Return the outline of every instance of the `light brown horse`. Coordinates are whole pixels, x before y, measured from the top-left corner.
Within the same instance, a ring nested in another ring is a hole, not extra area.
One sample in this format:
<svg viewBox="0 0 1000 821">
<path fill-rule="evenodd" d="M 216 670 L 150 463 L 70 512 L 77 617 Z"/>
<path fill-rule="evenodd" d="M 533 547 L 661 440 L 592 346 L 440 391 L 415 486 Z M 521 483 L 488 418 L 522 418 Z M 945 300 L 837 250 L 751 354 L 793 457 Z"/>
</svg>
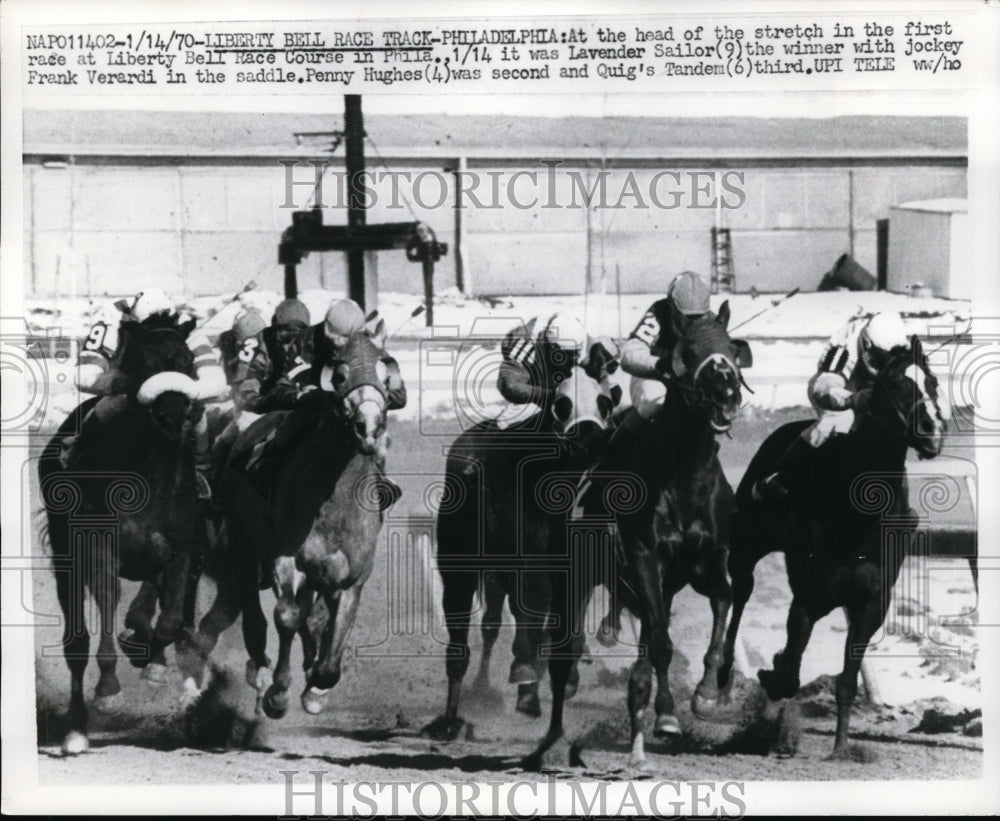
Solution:
<svg viewBox="0 0 1000 821">
<path fill-rule="evenodd" d="M 213 573 L 218 580 L 218 597 L 200 624 L 196 644 L 207 657 L 219 635 L 243 613 L 243 634 L 248 653 L 247 680 L 257 691 L 266 715 L 276 719 L 286 714 L 291 681 L 290 652 L 296 632 L 303 642 L 306 687 L 301 697 L 304 709 L 318 714 L 341 675 L 341 659 L 365 584 L 371 572 L 383 517 L 377 444 L 386 424 L 387 398 L 381 366 L 382 340 L 359 331 L 330 365 L 331 383 L 308 394 L 308 404 L 293 411 L 268 413 L 244 432 L 234 446 L 217 491 L 226 521 Z M 241 467 L 249 450 L 278 425 L 291 421 L 300 429 L 284 453 L 273 457 L 268 470 L 250 474 Z M 279 636 L 279 657 L 274 671 L 266 654 L 267 627 L 258 592 L 270 586 L 278 597 L 273 617 Z M 329 614 L 315 635 L 308 626 L 309 613 L 318 595 Z"/>
</svg>

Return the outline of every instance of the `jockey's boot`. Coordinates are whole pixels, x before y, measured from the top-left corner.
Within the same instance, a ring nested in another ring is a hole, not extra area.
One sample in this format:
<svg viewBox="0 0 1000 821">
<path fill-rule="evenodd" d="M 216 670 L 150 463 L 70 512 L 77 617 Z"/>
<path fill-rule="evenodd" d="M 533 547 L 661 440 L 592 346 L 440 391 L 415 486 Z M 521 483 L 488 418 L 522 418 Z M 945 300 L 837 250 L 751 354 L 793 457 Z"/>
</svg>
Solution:
<svg viewBox="0 0 1000 821">
<path fill-rule="evenodd" d="M 800 436 L 796 436 L 791 444 L 777 462 L 773 472 L 755 482 L 752 488 L 752 498 L 756 501 L 774 501 L 787 498 L 792 477 L 798 475 L 799 469 L 811 449 L 808 443 Z"/>
</svg>

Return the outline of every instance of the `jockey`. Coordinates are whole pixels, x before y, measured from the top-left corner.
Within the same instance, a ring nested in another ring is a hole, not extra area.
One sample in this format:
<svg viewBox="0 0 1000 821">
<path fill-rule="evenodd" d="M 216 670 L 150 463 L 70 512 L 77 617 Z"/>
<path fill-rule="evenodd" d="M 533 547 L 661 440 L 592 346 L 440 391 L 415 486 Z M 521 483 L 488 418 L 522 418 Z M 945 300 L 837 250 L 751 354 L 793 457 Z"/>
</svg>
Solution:
<svg viewBox="0 0 1000 821">
<path fill-rule="evenodd" d="M 583 365 L 591 376 L 606 384 L 609 376 L 618 366 L 613 344 L 604 339 L 591 339 L 578 318 L 565 312 L 558 312 L 546 318 L 537 316 L 509 331 L 501 344 L 502 360 L 498 376 L 497 387 L 502 396 L 513 406 L 521 406 L 533 403 L 544 409 L 550 404 L 554 389 L 569 375 L 572 367 L 578 364 Z"/>
<path fill-rule="evenodd" d="M 258 414 L 243 410 L 235 404 L 237 379 L 242 363 L 241 357 L 249 339 L 256 339 L 268 325 L 256 307 L 248 307 L 237 314 L 230 329 L 222 332 L 218 338 L 218 346 L 225 376 L 234 400 L 234 405 L 229 423 L 214 440 L 211 451 L 212 475 L 217 477 L 239 433 L 257 418 Z"/>
<path fill-rule="evenodd" d="M 663 403 L 667 388 L 658 364 L 663 357 L 668 357 L 687 323 L 711 315 L 709 286 L 699 274 L 688 271 L 676 276 L 669 285 L 666 297 L 655 302 L 648 308 L 622 348 L 621 368 L 631 376 L 630 393 L 633 407 L 625 416 L 609 440 L 600 464 L 606 463 L 608 459 L 625 452 Z M 678 316 L 683 324 L 679 328 L 675 321 Z"/>
<path fill-rule="evenodd" d="M 272 317 L 271 325 L 244 339 L 243 346 L 239 352 L 232 382 L 234 402 L 238 410 L 258 414 L 279 409 L 288 409 L 294 405 L 297 377 L 307 371 L 309 366 L 300 354 L 301 338 L 310 323 L 310 315 L 307 307 L 298 299 L 286 299 L 277 306 Z"/>
<path fill-rule="evenodd" d="M 812 449 L 818 448 L 833 435 L 850 433 L 855 421 L 855 410 L 862 410 L 876 376 L 885 364 L 892 349 L 911 344 L 899 313 L 886 312 L 867 317 L 854 317 L 831 338 L 819 360 L 817 373 L 808 382 L 808 396 L 818 415 L 817 421 L 796 438 L 775 466 L 774 472 L 756 482 L 752 491 L 754 500 L 779 499 L 787 496 L 791 477 L 796 476 Z"/>
<path fill-rule="evenodd" d="M 79 461 L 81 440 L 85 431 L 107 424 L 125 408 L 127 399 L 123 394 L 126 376 L 121 369 L 123 348 L 119 334 L 121 324 L 132 322 L 140 323 L 155 315 L 171 314 L 176 310 L 173 303 L 161 289 L 148 289 L 139 293 L 132 301 L 121 300 L 114 304 L 121 313 L 120 324 L 116 325 L 104 318 L 92 326 L 83 344 L 79 359 L 77 386 L 82 391 L 103 396 L 82 421 L 79 434 L 68 441 L 69 448 L 64 457 L 64 464 L 69 468 Z M 214 397 L 224 393 L 225 379 L 216 355 L 203 331 L 195 330 L 186 339 L 194 357 L 195 378 L 204 397 Z M 211 499 L 211 492 L 207 477 L 209 466 L 209 445 L 206 416 L 201 414 L 195 428 L 195 461 L 199 498 Z"/>
<path fill-rule="evenodd" d="M 335 300 L 330 306 L 322 322 L 312 326 L 299 323 L 295 335 L 288 338 L 279 351 L 277 337 L 270 352 L 265 344 L 258 345 L 255 354 L 237 391 L 237 405 L 260 413 L 274 410 L 292 410 L 313 400 L 310 394 L 319 389 L 323 366 L 336 357 L 353 333 L 365 330 L 365 318 L 362 310 L 353 300 Z M 279 425 L 273 433 L 255 446 L 246 466 L 251 471 L 259 467 L 265 448 L 280 450 L 298 431 L 301 417 L 297 415 Z M 395 359 L 385 353 L 382 359 L 387 371 L 385 385 L 388 411 L 405 407 L 407 398 L 405 386 Z M 375 462 L 390 498 L 382 504 L 384 509 L 392 505 L 401 495 L 401 489 L 384 474 L 386 441 L 384 432 L 375 455 Z M 276 323 L 282 310 L 283 302 L 275 312 Z M 282 322 L 290 318 L 282 314 Z"/>
<path fill-rule="evenodd" d="M 267 327 L 267 323 L 256 307 L 250 307 L 240 311 L 234 319 L 232 327 L 219 335 L 218 346 L 221 356 L 222 365 L 228 386 L 234 387 L 240 364 L 240 356 L 248 339 L 255 338 Z"/>
</svg>

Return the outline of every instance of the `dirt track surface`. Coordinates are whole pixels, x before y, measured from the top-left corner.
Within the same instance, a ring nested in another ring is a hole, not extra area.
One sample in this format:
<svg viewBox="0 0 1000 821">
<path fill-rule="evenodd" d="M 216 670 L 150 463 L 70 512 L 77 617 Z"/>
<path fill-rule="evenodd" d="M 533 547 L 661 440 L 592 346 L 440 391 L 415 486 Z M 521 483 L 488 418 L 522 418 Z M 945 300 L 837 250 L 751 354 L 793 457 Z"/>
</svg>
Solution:
<svg viewBox="0 0 1000 821">
<path fill-rule="evenodd" d="M 293 699 L 288 715 L 279 721 L 261 718 L 249 749 L 209 750 L 192 748 L 183 731 L 179 673 L 171 667 L 166 686 L 152 687 L 123 659 L 117 666 L 127 704 L 119 716 L 101 717 L 91 711 L 91 752 L 69 759 L 60 755 L 69 685 L 68 671 L 58 649 L 59 628 L 35 628 L 40 784 L 284 784 L 280 770 L 325 770 L 333 780 L 357 781 L 402 780 L 466 781 L 546 779 L 548 775 L 524 772 L 518 765 L 544 734 L 548 712 L 548 684 L 541 684 L 543 717 L 535 720 L 514 712 L 514 686 L 506 683 L 513 629 L 503 629 L 493 658 L 492 681 L 503 702 L 491 709 L 466 697 L 461 712 L 473 729 L 450 744 L 421 737 L 419 729 L 441 712 L 445 696 L 444 647 L 446 640 L 440 609 L 440 590 L 429 548 L 408 571 L 418 597 L 407 621 L 394 617 L 389 602 L 399 599 L 399 580 L 383 544 L 373 575 L 365 589 L 340 682 L 323 713 L 310 717 L 297 703 L 302 684 L 300 648 L 293 650 Z M 686 739 L 669 747 L 648 742 L 649 778 L 679 780 L 799 780 L 968 779 L 982 776 L 982 739 L 957 732 L 930 734 L 909 732 L 920 722 L 925 704 L 856 710 L 854 735 L 868 760 L 829 761 L 835 719 L 826 693 L 803 700 L 801 746 L 793 758 L 754 754 L 753 744 L 740 734 L 763 704 L 756 681 L 743 682 L 732 724 L 703 722 L 693 717 L 686 703 L 699 676 L 710 623 L 709 604 L 688 589 L 675 598 L 671 633 L 676 649 L 670 677 Z M 627 645 L 632 630 L 626 622 L 622 645 L 609 650 L 589 641 L 593 661 L 582 666 L 580 691 L 566 709 L 567 735 L 583 742 L 584 768 L 570 768 L 562 747 L 549 761 L 559 778 L 622 779 L 639 776 L 629 768 L 625 679 L 636 653 Z M 772 555 L 757 567 L 757 588 L 744 616 L 751 676 L 783 643 L 788 594 L 781 557 Z M 912 644 L 916 661 L 899 661 L 887 644 L 883 667 L 909 678 L 920 696 L 962 694 L 961 706 L 981 706 L 973 652 L 947 664 L 921 662 L 918 643 Z M 390 464 L 404 486 L 407 521 L 424 527 L 428 520 L 418 509 L 423 493 L 420 483 L 441 474 L 444 439 L 427 440 L 404 426 L 396 426 Z M 244 651 L 238 625 L 226 632 L 213 659 L 231 675 L 222 700 L 252 722 L 253 693 L 243 680 Z M 803 666 L 803 683 L 823 673 L 838 673 L 843 651 L 842 615 L 832 614 L 815 632 Z M 965 563 L 953 559 L 945 564 L 946 613 L 976 602 Z M 751 428 L 744 441 L 722 444 L 727 464 L 744 464 L 763 433 L 779 423 L 770 419 L 765 426 Z M 42 571 L 33 578 L 35 612 L 58 613 L 52 576 Z M 479 634 L 473 630 L 469 684 L 479 663 Z M 201 589 L 199 613 L 205 612 L 215 588 L 208 580 Z M 98 676 L 92 660 L 85 681 L 89 696 Z M 120 617 L 137 586 L 125 582 Z M 275 654 L 278 640 L 272 626 L 268 649 Z M 270 614 L 274 597 L 264 593 L 264 612 Z M 603 596 L 596 596 L 593 613 L 599 618 Z"/>
</svg>

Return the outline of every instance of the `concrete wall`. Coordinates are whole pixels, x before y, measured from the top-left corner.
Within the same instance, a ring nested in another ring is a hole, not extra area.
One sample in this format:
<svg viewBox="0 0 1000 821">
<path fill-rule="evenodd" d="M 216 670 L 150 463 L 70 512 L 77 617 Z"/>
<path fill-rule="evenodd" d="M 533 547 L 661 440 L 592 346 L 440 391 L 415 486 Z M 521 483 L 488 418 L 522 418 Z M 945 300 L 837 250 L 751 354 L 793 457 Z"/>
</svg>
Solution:
<svg viewBox="0 0 1000 821">
<path fill-rule="evenodd" d="M 282 272 L 277 263 L 277 243 L 295 208 L 286 208 L 285 169 L 276 164 L 128 164 L 107 161 L 59 168 L 25 164 L 25 214 L 28 291 L 37 295 L 76 292 L 120 294 L 154 281 L 169 292 L 197 294 L 227 292 L 254 278 L 260 286 L 281 290 Z M 580 293 L 588 285 L 613 291 L 618 270 L 624 292 L 656 292 L 680 269 L 708 272 L 713 208 L 639 208 L 626 198 L 624 209 L 574 207 L 544 208 L 545 198 L 535 207 L 512 208 L 506 187 L 514 168 L 476 168 L 481 176 L 492 170 L 500 174 L 500 198 L 494 203 L 483 188 L 479 198 L 499 207 L 462 209 L 466 274 L 474 293 Z M 854 257 L 874 274 L 876 267 L 875 220 L 889 216 L 890 206 L 918 199 L 966 196 L 966 169 L 952 166 L 904 165 L 872 167 L 745 168 L 746 201 L 739 209 L 723 211 L 725 224 L 732 228 L 737 290 L 782 291 L 797 286 L 813 289 L 840 254 L 850 251 L 850 224 L 854 225 Z M 450 248 L 436 269 L 435 288 L 439 291 L 455 284 L 455 183 L 441 168 L 393 166 L 414 175 L 432 169 L 417 199 L 405 184 L 394 208 L 388 187 L 377 185 L 378 203 L 369 211 L 368 222 L 424 220 Z M 342 254 L 309 256 L 299 268 L 299 288 L 343 289 L 347 278 Z M 400 251 L 379 254 L 379 286 L 385 290 L 421 293 L 421 270 Z M 657 169 L 609 171 L 609 204 L 614 204 L 630 173 L 644 193 Z M 569 178 L 558 178 L 557 203 L 573 203 Z M 342 206 L 325 208 L 325 223 L 342 224 L 347 220 Z M 300 209 L 308 203 L 309 187 L 297 186 L 291 200 Z M 336 203 L 336 189 L 327 181 L 323 203 Z M 298 181 L 312 178 L 305 164 L 295 172 Z M 530 203 L 530 196 L 514 187 L 515 197 Z M 524 168 L 543 168 L 529 157 Z"/>
</svg>

